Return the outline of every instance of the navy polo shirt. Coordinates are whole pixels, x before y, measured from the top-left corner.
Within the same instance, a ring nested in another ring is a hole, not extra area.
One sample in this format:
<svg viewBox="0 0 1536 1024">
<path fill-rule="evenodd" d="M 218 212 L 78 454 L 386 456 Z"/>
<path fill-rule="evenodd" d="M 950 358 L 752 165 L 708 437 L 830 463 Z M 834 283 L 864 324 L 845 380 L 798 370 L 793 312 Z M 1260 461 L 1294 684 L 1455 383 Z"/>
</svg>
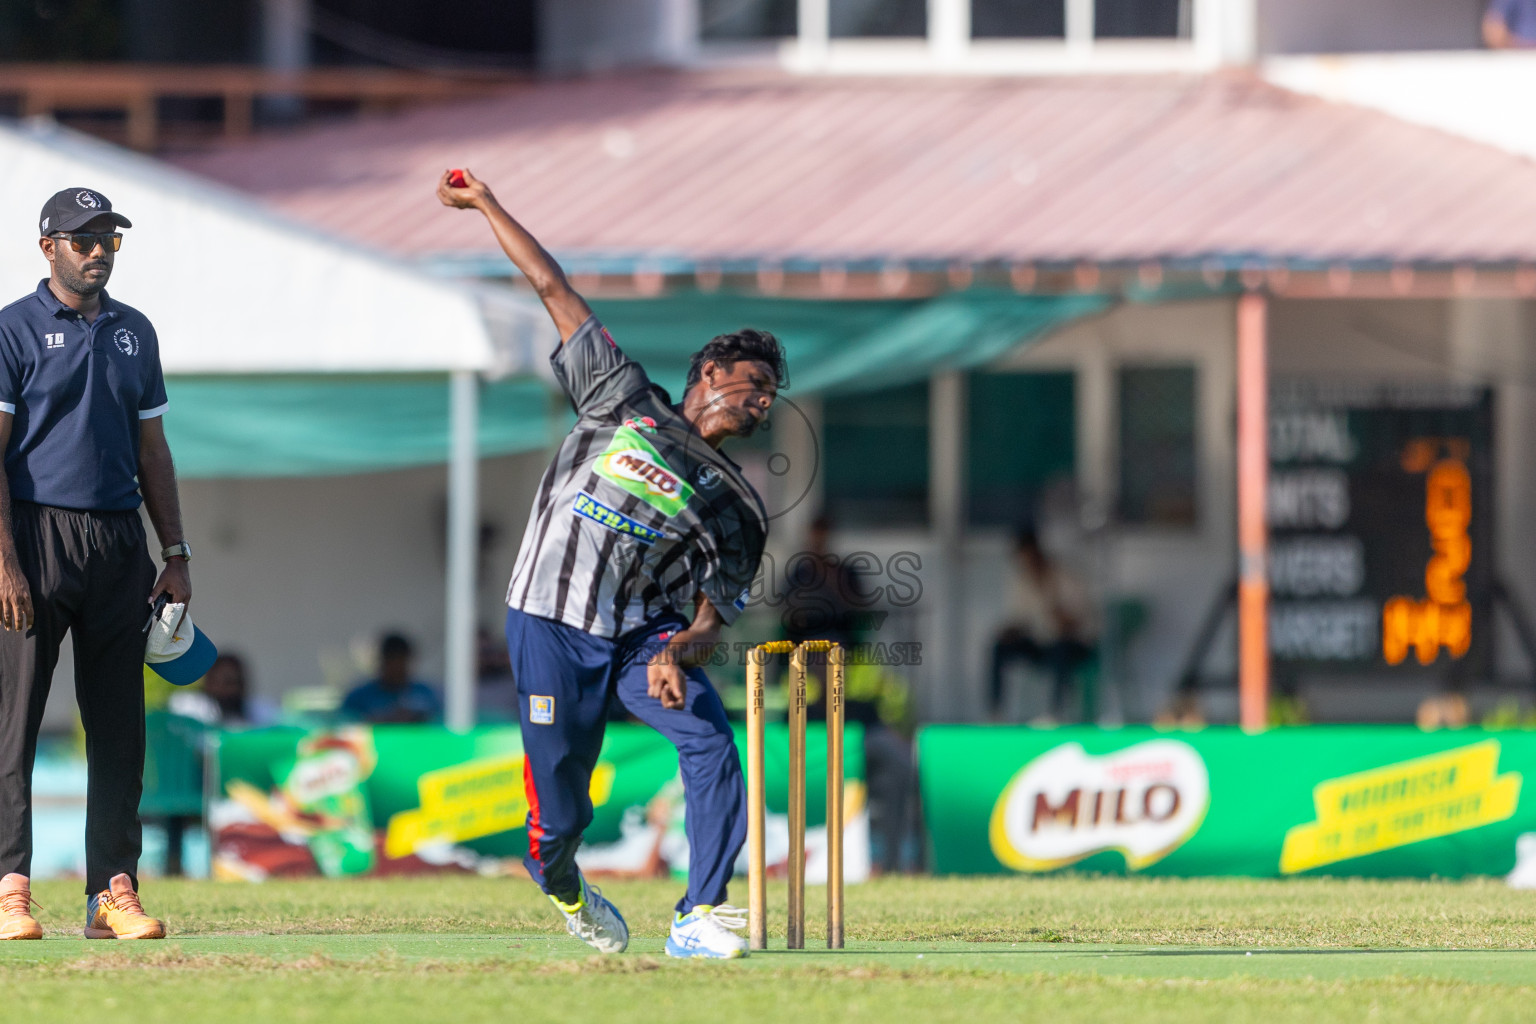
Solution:
<svg viewBox="0 0 1536 1024">
<path fill-rule="evenodd" d="M 1489 13 L 1496 15 L 1511 34 L 1526 44 L 1536 43 L 1536 0 L 1493 0 L 1489 8 Z"/>
<path fill-rule="evenodd" d="M 57 299 L 44 279 L 36 292 L 0 310 L 0 410 L 15 416 L 4 460 L 11 498 L 79 510 L 132 510 L 142 504 L 138 488 L 139 421 L 162 415 L 168 406 L 155 331 L 144 314 L 102 293 L 102 310 L 93 324 Z"/>
</svg>

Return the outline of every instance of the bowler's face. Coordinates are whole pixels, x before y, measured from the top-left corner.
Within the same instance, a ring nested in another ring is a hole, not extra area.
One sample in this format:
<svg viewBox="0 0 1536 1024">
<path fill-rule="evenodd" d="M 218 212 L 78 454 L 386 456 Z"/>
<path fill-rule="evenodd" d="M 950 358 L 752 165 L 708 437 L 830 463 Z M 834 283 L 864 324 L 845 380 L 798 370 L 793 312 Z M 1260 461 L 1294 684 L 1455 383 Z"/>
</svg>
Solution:
<svg viewBox="0 0 1536 1024">
<path fill-rule="evenodd" d="M 710 390 L 710 402 L 706 415 L 710 421 L 701 431 L 707 436 L 720 432 L 739 437 L 748 437 L 763 423 L 776 397 L 777 385 L 774 371 L 767 364 L 752 360 L 740 360 L 727 369 L 712 361 L 705 365 L 703 377 Z"/>
</svg>

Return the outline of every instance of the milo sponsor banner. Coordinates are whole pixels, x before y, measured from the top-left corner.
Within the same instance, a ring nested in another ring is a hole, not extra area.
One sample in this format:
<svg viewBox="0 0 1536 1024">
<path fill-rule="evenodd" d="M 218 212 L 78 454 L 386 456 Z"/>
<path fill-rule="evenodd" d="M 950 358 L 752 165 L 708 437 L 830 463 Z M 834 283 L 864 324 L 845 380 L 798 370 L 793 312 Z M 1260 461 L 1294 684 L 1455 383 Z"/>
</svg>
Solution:
<svg viewBox="0 0 1536 1024">
<path fill-rule="evenodd" d="M 1204 762 L 1190 746 L 1173 740 L 1153 740 L 1102 756 L 1091 755 L 1078 743 L 1062 744 L 1029 761 L 1009 783 L 993 806 L 987 835 L 994 854 L 1005 866 L 1022 871 L 1047 871 L 1070 865 L 1101 849 L 1121 852 L 1128 868 L 1138 870 L 1156 862 L 1191 838 L 1202 823 L 1209 805 L 1209 783 Z"/>
<path fill-rule="evenodd" d="M 1536 788 L 1524 784 L 1536 770 L 1536 732 L 1430 731 L 1396 727 L 1305 727 L 1248 735 L 1232 728 L 1170 733 L 1144 728 L 1035 730 L 1021 727 L 933 726 L 919 733 L 920 776 L 934 869 L 938 873 L 1037 873 L 1069 869 L 1113 873 L 1272 876 L 1312 874 L 1397 877 L 1507 874 L 1514 866 L 1517 837 L 1536 830 Z"/>
<path fill-rule="evenodd" d="M 440 870 L 520 873 L 527 842 L 522 743 L 517 727 L 487 727 L 460 734 L 429 726 L 358 726 L 311 732 L 290 727 L 225 733 L 217 737 L 217 791 L 208 809 L 216 878 L 258 880 L 273 876 L 386 874 Z M 686 873 L 688 860 L 683 793 L 676 752 L 664 738 L 644 726 L 610 725 L 589 787 L 595 814 L 578 859 L 589 875 L 633 877 Z M 859 728 L 848 726 L 844 830 L 848 879 L 857 881 L 868 874 L 868 826 Z M 787 859 L 787 733 L 783 726 L 767 729 L 769 866 Z M 808 876 L 825 879 L 825 733 L 813 725 L 808 738 Z"/>
</svg>

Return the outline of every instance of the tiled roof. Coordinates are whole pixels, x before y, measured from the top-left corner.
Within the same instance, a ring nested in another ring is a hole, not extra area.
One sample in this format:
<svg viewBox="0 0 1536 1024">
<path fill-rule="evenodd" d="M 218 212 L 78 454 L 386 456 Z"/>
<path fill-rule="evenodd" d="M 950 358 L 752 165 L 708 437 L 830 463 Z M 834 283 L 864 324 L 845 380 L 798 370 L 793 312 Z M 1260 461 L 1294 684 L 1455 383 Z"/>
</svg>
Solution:
<svg viewBox="0 0 1536 1024">
<path fill-rule="evenodd" d="M 691 259 L 1114 261 L 1249 256 L 1300 261 L 1512 262 L 1536 259 L 1536 163 L 1379 113 L 1287 92 L 1245 75 L 983 80 L 949 79 L 866 80 L 659 74 L 538 83 L 486 100 L 319 128 L 182 157 L 181 165 L 257 195 L 294 216 L 406 257 L 481 252 L 493 246 L 480 218 L 441 207 L 432 196 L 437 176 L 447 166 L 470 166 L 548 246 L 563 253 L 606 253 Z"/>
</svg>

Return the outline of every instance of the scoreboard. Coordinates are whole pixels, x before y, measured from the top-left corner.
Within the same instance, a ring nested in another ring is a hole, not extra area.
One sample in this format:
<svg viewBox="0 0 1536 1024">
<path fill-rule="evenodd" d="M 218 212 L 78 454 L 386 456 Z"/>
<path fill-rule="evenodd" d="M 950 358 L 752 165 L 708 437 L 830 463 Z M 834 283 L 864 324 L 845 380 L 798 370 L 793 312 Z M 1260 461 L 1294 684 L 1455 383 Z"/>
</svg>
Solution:
<svg viewBox="0 0 1536 1024">
<path fill-rule="evenodd" d="M 1270 397 L 1268 515 L 1271 655 L 1274 661 L 1318 668 L 1402 671 L 1432 666 L 1484 675 L 1492 668 L 1492 396 L 1490 388 L 1444 384 L 1275 382 Z"/>
</svg>

